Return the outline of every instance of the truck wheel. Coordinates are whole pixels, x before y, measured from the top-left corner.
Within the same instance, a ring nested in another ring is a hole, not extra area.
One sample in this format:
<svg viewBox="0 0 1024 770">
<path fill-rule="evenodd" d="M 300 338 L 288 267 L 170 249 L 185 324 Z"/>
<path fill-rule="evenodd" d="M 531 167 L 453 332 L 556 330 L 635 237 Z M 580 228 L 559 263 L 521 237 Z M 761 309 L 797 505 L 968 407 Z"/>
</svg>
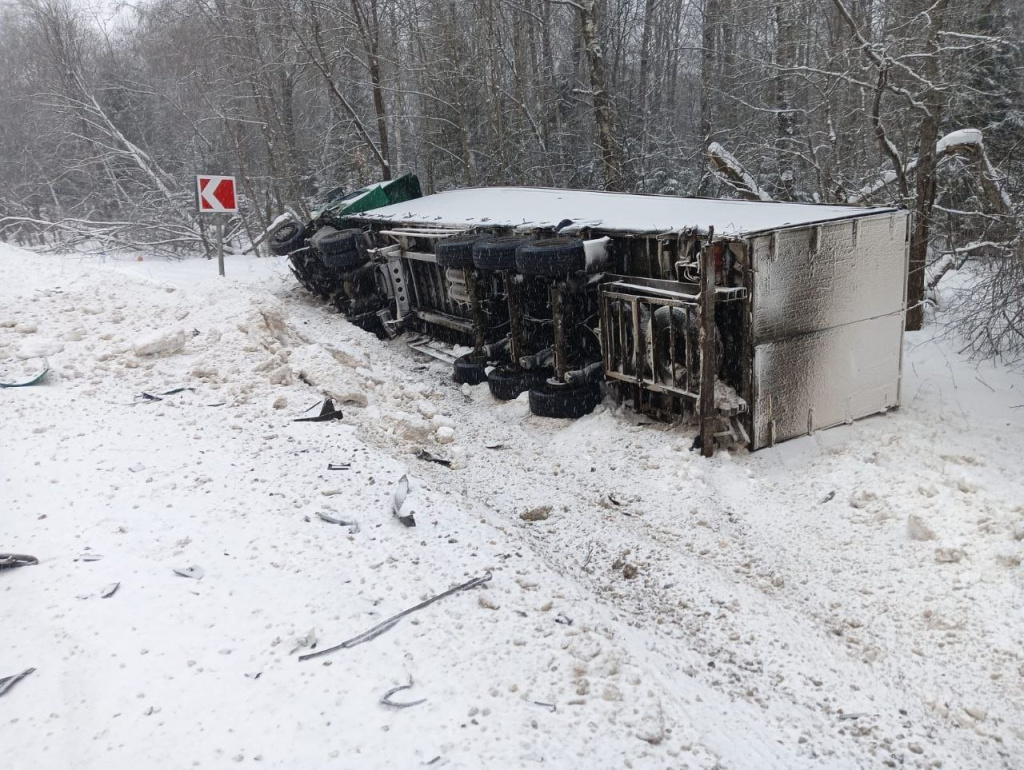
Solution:
<svg viewBox="0 0 1024 770">
<path fill-rule="evenodd" d="M 288 220 L 280 225 L 271 232 L 268 241 L 270 251 L 277 256 L 285 256 L 302 247 L 306 239 L 306 228 L 294 220 Z"/>
<path fill-rule="evenodd" d="M 480 270 L 516 270 L 516 252 L 519 246 L 529 243 L 531 239 L 520 236 L 508 236 L 478 241 L 473 248 L 473 264 Z"/>
<path fill-rule="evenodd" d="M 516 266 L 519 272 L 525 275 L 545 277 L 560 277 L 585 268 L 586 262 L 583 240 L 571 238 L 552 238 L 534 241 L 521 245 L 516 252 Z"/>
<path fill-rule="evenodd" d="M 474 264 L 473 256 L 475 244 L 489 236 L 479 234 L 472 234 L 452 237 L 436 241 L 434 251 L 437 263 L 441 268 L 472 268 Z"/>
<path fill-rule="evenodd" d="M 321 254 L 321 260 L 325 268 L 334 273 L 349 271 L 363 265 L 367 262 L 368 257 L 365 253 L 361 253 L 357 251 L 348 251 L 330 254 Z"/>
<path fill-rule="evenodd" d="M 492 370 L 487 378 L 489 388 L 492 395 L 496 399 L 506 401 L 515 399 L 523 392 L 539 384 L 549 373 L 543 370 L 537 371 L 531 371 L 525 370 L 515 365 L 502 365 Z"/>
<path fill-rule="evenodd" d="M 486 357 L 471 353 L 457 358 L 453 365 L 453 378 L 456 383 L 474 385 L 479 384 L 487 380 L 486 368 L 487 362 Z"/>
<path fill-rule="evenodd" d="M 342 230 L 338 230 L 332 226 L 326 225 L 318 230 L 310 239 L 310 243 L 321 255 L 329 256 L 352 253 L 358 253 L 364 260 L 366 257 L 366 247 L 362 231 L 357 228 L 350 228 Z"/>
<path fill-rule="evenodd" d="M 544 417 L 576 419 L 590 413 L 601 400 L 601 383 L 590 383 L 580 386 L 572 386 L 552 383 L 547 381 L 529 389 L 529 401 L 530 411 L 535 415 Z"/>
</svg>

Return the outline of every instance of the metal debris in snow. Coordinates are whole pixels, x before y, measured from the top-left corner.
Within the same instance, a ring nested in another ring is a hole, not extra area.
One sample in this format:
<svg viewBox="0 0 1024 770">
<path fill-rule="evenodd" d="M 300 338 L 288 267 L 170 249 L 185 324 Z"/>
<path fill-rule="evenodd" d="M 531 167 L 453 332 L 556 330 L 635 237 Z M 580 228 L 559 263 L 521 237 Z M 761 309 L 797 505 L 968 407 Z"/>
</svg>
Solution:
<svg viewBox="0 0 1024 770">
<path fill-rule="evenodd" d="M 549 709 L 554 714 L 557 710 L 556 705 L 552 703 L 541 702 L 539 701 L 533 701 L 534 705 L 537 705 Z"/>
<path fill-rule="evenodd" d="M 446 467 L 450 467 L 452 463 L 452 460 L 435 455 L 426 449 L 422 448 L 417 451 L 416 455 L 417 459 L 438 464 Z"/>
<path fill-rule="evenodd" d="M 505 446 L 504 442 L 491 442 L 484 444 L 484 448 L 491 450 L 499 450 L 504 448 Z"/>
<path fill-rule="evenodd" d="M 0 382 L 0 388 L 12 388 L 32 386 L 41 382 L 49 371 L 49 367 L 45 366 L 40 372 L 23 380 L 8 382 Z"/>
<path fill-rule="evenodd" d="M 394 627 L 400 620 L 408 615 L 420 610 L 441 599 L 456 593 L 483 585 L 492 579 L 492 574 L 488 572 L 483 575 L 447 590 L 391 617 L 364 632 L 337 645 L 312 653 L 300 656 L 298 660 L 303 661 L 340 650 L 350 648 L 379 636 Z"/>
<path fill-rule="evenodd" d="M 820 502 L 821 505 L 830 501 L 835 497 L 836 491 L 832 489 Z"/>
<path fill-rule="evenodd" d="M 103 557 L 101 555 L 92 553 L 85 553 L 80 556 L 73 561 L 92 562 L 100 561 Z"/>
<path fill-rule="evenodd" d="M 100 596 L 102 598 L 109 598 L 115 594 L 119 588 L 120 584 L 119 582 L 108 584 L 108 585 L 101 589 Z"/>
<path fill-rule="evenodd" d="M 195 393 L 195 388 L 191 387 L 179 387 L 167 391 L 160 394 L 162 396 L 167 396 L 179 394 L 187 391 Z"/>
<path fill-rule="evenodd" d="M 351 535 L 352 534 L 359 532 L 360 528 L 358 523 L 354 521 L 350 521 L 333 516 L 327 513 L 318 511 L 317 516 L 326 523 L 349 527 Z"/>
<path fill-rule="evenodd" d="M 11 676 L 0 678 L 0 697 L 5 694 L 18 682 L 35 671 L 35 668 L 29 668 L 19 673 Z"/>
<path fill-rule="evenodd" d="M 409 708 L 420 704 L 426 701 L 426 698 L 420 700 L 405 702 L 398 702 L 390 700 L 391 696 L 403 690 L 411 689 L 413 685 L 411 678 L 409 684 L 395 687 L 386 692 L 380 699 L 380 703 L 387 706 L 400 709 Z"/>
<path fill-rule="evenodd" d="M 0 570 L 11 569 L 25 566 L 34 565 L 39 563 L 37 558 L 30 555 L 7 553 L 0 553 Z"/>
<path fill-rule="evenodd" d="M 296 418 L 292 421 L 299 422 L 324 422 L 343 418 L 343 414 L 340 409 L 336 409 L 332 398 L 328 397 L 324 399 L 319 415 L 311 417 Z"/>
<path fill-rule="evenodd" d="M 340 470 L 349 470 L 352 465 L 348 462 L 341 463 L 328 463 L 327 470 L 333 471 Z"/>
<path fill-rule="evenodd" d="M 406 527 L 416 527 L 413 510 L 403 515 L 402 510 L 408 496 L 409 490 L 409 482 L 407 474 L 403 474 L 398 483 L 394 494 L 392 507 L 394 516 Z"/>
<path fill-rule="evenodd" d="M 173 569 L 174 573 L 180 576 L 197 580 L 202 579 L 205 574 L 203 568 L 193 565 L 191 565 L 186 567 Z"/>
</svg>

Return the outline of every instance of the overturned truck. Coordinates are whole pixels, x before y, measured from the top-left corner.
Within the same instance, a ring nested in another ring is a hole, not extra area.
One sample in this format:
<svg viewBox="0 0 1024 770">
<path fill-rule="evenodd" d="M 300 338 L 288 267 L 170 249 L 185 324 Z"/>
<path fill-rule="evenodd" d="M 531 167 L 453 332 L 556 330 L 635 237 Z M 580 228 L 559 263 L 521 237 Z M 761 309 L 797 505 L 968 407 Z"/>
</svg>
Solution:
<svg viewBox="0 0 1024 770">
<path fill-rule="evenodd" d="M 425 339 L 470 345 L 473 351 L 452 361 L 456 382 L 487 383 L 496 399 L 512 399 L 527 391 L 531 412 L 545 417 L 578 417 L 591 411 L 606 393 L 642 412 L 667 420 L 693 415 L 700 421 L 697 443 L 708 456 L 716 446 L 744 445 L 753 450 L 899 406 L 910 215 L 898 209 L 718 200 L 531 188 L 466 188 L 417 198 L 418 186 L 405 181 L 379 207 L 336 212 L 329 223 L 292 224 L 284 248 L 300 281 L 335 304 L 362 328 L 389 337 L 412 331 L 421 350 Z"/>
</svg>

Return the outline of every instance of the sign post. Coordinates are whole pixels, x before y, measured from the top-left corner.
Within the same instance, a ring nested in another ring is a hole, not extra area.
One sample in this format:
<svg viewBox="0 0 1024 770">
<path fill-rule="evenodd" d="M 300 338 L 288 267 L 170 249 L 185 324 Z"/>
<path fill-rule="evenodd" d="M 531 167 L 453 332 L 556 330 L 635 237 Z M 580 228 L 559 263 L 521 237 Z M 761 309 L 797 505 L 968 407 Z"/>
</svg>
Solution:
<svg viewBox="0 0 1024 770">
<path fill-rule="evenodd" d="M 200 214 L 211 214 L 216 215 L 216 234 L 219 276 L 225 276 L 224 259 L 224 228 L 225 214 L 236 213 L 238 209 L 237 203 L 235 177 L 230 176 L 197 175 L 197 203 Z"/>
</svg>

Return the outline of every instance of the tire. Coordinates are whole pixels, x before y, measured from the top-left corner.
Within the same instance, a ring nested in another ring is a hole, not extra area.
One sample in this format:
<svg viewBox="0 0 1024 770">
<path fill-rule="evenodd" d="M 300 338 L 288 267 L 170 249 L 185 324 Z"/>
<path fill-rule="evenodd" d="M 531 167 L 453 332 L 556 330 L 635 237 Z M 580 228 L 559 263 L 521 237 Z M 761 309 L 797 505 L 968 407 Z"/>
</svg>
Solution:
<svg viewBox="0 0 1024 770">
<path fill-rule="evenodd" d="M 295 220 L 287 220 L 271 232 L 268 241 L 270 251 L 277 256 L 287 256 L 304 245 L 307 235 L 305 227 Z"/>
<path fill-rule="evenodd" d="M 540 384 L 546 377 L 548 372 L 544 370 L 536 371 L 525 370 L 516 365 L 502 365 L 491 371 L 487 378 L 489 389 L 494 398 L 504 401 L 514 400 L 523 392 Z"/>
<path fill-rule="evenodd" d="M 342 273 L 351 271 L 355 268 L 365 265 L 368 260 L 368 255 L 355 251 L 350 251 L 327 255 L 321 255 L 321 260 L 325 268 L 334 273 Z"/>
<path fill-rule="evenodd" d="M 516 270 L 516 252 L 518 247 L 531 242 L 531 239 L 518 236 L 508 236 L 478 241 L 473 248 L 473 263 L 479 270 Z"/>
<path fill-rule="evenodd" d="M 592 383 L 577 387 L 555 384 L 546 381 L 529 390 L 529 410 L 535 415 L 544 417 L 576 419 L 590 413 L 601 400 L 601 383 Z"/>
<path fill-rule="evenodd" d="M 583 240 L 571 238 L 552 238 L 525 243 L 516 250 L 516 267 L 521 274 L 544 277 L 560 277 L 585 268 L 586 262 Z"/>
<path fill-rule="evenodd" d="M 366 258 L 366 247 L 362 231 L 357 228 L 338 230 L 332 226 L 326 225 L 318 230 L 310 239 L 310 243 L 316 251 L 325 257 L 344 254 L 356 253 Z"/>
<path fill-rule="evenodd" d="M 489 236 L 479 234 L 456 236 L 436 241 L 434 251 L 437 263 L 441 268 L 470 268 L 474 267 L 473 253 L 475 244 Z"/>
<path fill-rule="evenodd" d="M 487 380 L 486 368 L 487 362 L 486 357 L 479 357 L 471 353 L 456 359 L 453 365 L 453 378 L 456 383 L 474 385 L 479 384 Z"/>
<path fill-rule="evenodd" d="M 307 251 L 292 254 L 289 260 L 291 270 L 303 287 L 312 294 L 325 300 L 331 297 L 337 287 L 330 281 L 318 259 Z"/>
</svg>

